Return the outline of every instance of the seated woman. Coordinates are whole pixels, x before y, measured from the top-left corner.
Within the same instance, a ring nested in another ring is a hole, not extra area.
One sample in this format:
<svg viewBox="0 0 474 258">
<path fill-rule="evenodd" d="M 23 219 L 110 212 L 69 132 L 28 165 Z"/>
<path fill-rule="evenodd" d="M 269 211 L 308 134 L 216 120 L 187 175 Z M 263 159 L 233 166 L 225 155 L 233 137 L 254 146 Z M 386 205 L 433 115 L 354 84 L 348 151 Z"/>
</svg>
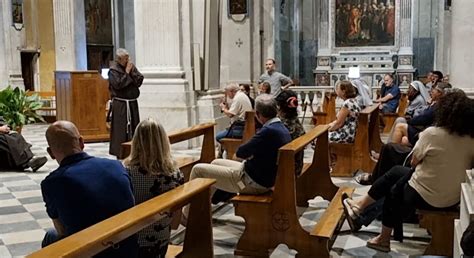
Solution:
<svg viewBox="0 0 474 258">
<path fill-rule="evenodd" d="M 396 165 L 380 178 L 374 182 L 367 195 L 358 200 L 353 200 L 343 195 L 344 208 L 350 227 L 354 226 L 353 222 L 368 206 L 385 197 L 383 205 L 382 231 L 378 236 L 368 241 L 366 246 L 385 252 L 390 252 L 390 242 L 392 230 L 396 227 L 401 228 L 404 215 L 413 213 L 416 208 L 437 210 L 447 208 L 457 204 L 460 199 L 461 183 L 465 181 L 465 171 L 472 166 L 474 158 L 474 100 L 468 99 L 463 91 L 455 91 L 440 100 L 436 115 L 436 125 L 425 130 L 421 135 L 413 150 L 413 156 L 410 163 L 414 169 Z"/>
<path fill-rule="evenodd" d="M 129 157 L 125 159 L 124 164 L 130 175 L 136 204 L 139 204 L 170 190 L 184 183 L 184 177 L 177 167 L 171 156 L 169 139 L 162 125 L 152 119 L 148 119 L 140 122 L 137 127 L 131 145 L 131 153 Z M 168 215 L 159 221 L 145 228 L 138 233 L 139 253 L 139 257 L 165 257 L 170 237 L 170 231 L 171 215 Z"/>
<path fill-rule="evenodd" d="M 361 109 L 363 109 L 367 107 L 372 105 L 373 103 L 372 99 L 370 97 L 370 90 L 368 85 L 364 82 L 359 79 L 354 79 L 356 80 L 351 80 L 352 85 L 356 88 L 356 94 L 357 92 L 356 100 Z"/>
<path fill-rule="evenodd" d="M 250 92 L 251 94 L 251 89 L 250 85 L 246 84 L 241 84 L 240 86 L 240 90 L 246 94 L 249 99 L 251 103 L 252 109 L 256 108 L 255 107 L 255 100 L 251 97 Z"/>
<path fill-rule="evenodd" d="M 335 120 L 328 125 L 330 125 L 329 132 L 329 142 L 346 143 L 353 143 L 355 139 L 355 135 L 357 126 L 357 120 L 359 113 L 362 110 L 355 99 L 356 95 L 355 87 L 348 81 L 342 81 L 337 85 L 336 92 L 339 97 L 344 100 L 344 104 L 338 112 Z"/>
<path fill-rule="evenodd" d="M 418 138 L 418 134 L 425 129 L 433 124 L 434 120 L 435 109 L 437 108 L 437 103 L 441 97 L 445 94 L 445 90 L 452 87 L 450 84 L 442 83 L 438 83 L 431 91 L 431 103 L 429 107 L 423 111 L 422 111 L 420 115 L 416 116 L 411 119 L 406 123 L 400 123 L 396 124 L 389 137 L 387 142 L 397 143 L 410 146 L 413 146 Z"/>
<path fill-rule="evenodd" d="M 269 82 L 266 81 L 262 83 L 260 89 L 259 94 L 271 94 L 271 86 Z"/>
<path fill-rule="evenodd" d="M 408 95 L 409 105 L 407 108 L 405 115 L 406 117 L 411 118 L 419 114 L 427 104 L 431 101 L 430 94 L 428 90 L 423 84 L 422 82 L 418 81 L 413 81 L 412 83 L 411 81 L 408 91 Z"/>
<path fill-rule="evenodd" d="M 282 91 L 275 99 L 276 99 L 278 110 L 278 115 L 281 120 L 285 126 L 289 130 L 292 140 L 293 140 L 304 134 L 305 134 L 304 128 L 298 118 L 298 111 L 297 113 L 298 101 L 297 96 L 295 92 L 291 90 Z M 301 173 L 303 165 L 303 159 L 304 153 L 302 150 L 295 158 L 295 169 L 297 176 Z"/>
</svg>

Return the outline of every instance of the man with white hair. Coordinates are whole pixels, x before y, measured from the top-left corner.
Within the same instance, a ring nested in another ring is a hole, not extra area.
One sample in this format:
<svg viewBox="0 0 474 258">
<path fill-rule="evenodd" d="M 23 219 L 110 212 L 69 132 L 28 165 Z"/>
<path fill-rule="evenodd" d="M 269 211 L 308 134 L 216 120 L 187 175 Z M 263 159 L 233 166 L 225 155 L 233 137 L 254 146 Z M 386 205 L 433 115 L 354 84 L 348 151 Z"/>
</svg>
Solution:
<svg viewBox="0 0 474 258">
<path fill-rule="evenodd" d="M 248 97 L 245 93 L 240 90 L 240 86 L 236 83 L 231 83 L 225 87 L 225 95 L 233 101 L 229 108 L 227 106 L 224 102 L 220 104 L 221 110 L 226 116 L 230 117 L 230 127 L 223 131 L 217 133 L 216 140 L 219 141 L 223 138 L 229 137 L 230 138 L 242 138 L 243 130 L 245 122 L 245 111 L 252 111 L 252 106 L 250 101 Z"/>
<path fill-rule="evenodd" d="M 112 103 L 110 108 L 111 112 L 110 122 L 111 122 L 110 142 L 109 153 L 116 156 L 120 154 L 121 143 L 131 140 L 136 127 L 140 121 L 139 116 L 139 112 L 137 99 L 140 94 L 139 88 L 142 83 L 144 78 L 143 76 L 129 58 L 129 54 L 127 50 L 120 48 L 116 52 L 116 59 L 111 65 L 108 76 L 109 76 L 109 89 L 112 99 Z"/>
</svg>

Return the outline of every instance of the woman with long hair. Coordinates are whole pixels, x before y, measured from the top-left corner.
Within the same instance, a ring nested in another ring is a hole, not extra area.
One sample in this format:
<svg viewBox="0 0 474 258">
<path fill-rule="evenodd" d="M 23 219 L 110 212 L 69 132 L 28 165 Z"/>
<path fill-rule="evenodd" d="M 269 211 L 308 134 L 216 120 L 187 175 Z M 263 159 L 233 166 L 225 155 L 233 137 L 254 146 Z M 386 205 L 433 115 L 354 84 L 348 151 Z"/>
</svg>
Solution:
<svg viewBox="0 0 474 258">
<path fill-rule="evenodd" d="M 169 139 L 162 125 L 151 118 L 139 122 L 132 140 L 130 156 L 124 160 L 124 164 L 131 177 L 135 199 L 137 205 L 172 189 L 184 183 L 184 177 L 177 167 L 171 155 Z M 159 221 L 145 228 L 138 233 L 139 253 L 139 257 L 165 257 L 170 237 L 170 231 L 171 215 L 168 215 Z"/>
<path fill-rule="evenodd" d="M 390 243 L 392 231 L 395 227 L 401 229 L 403 218 L 407 215 L 412 214 L 416 208 L 420 209 L 437 210 L 448 208 L 458 204 L 460 200 L 461 183 L 465 181 L 466 169 L 471 168 L 474 160 L 474 100 L 469 99 L 464 92 L 458 90 L 447 94 L 439 100 L 439 105 L 436 111 L 436 125 L 428 128 L 422 132 L 419 139 L 413 149 L 411 163 L 412 168 L 400 166 L 395 166 L 374 182 L 367 195 L 357 200 L 353 200 L 347 196 L 343 196 L 344 209 L 350 226 L 354 228 L 354 220 L 370 205 L 381 198 L 385 198 L 383 205 L 382 229 L 380 234 L 366 243 L 368 247 L 386 252 L 390 252 Z"/>
<path fill-rule="evenodd" d="M 305 132 L 303 126 L 298 118 L 298 113 L 297 109 L 298 105 L 298 101 L 297 96 L 295 92 L 291 90 L 283 90 L 275 99 L 277 103 L 278 111 L 278 115 L 287 129 L 289 130 L 292 140 L 293 140 L 306 133 Z M 298 176 L 301 173 L 303 165 L 303 158 L 304 154 L 302 150 L 301 152 L 296 155 L 295 160 L 295 171 Z"/>
</svg>

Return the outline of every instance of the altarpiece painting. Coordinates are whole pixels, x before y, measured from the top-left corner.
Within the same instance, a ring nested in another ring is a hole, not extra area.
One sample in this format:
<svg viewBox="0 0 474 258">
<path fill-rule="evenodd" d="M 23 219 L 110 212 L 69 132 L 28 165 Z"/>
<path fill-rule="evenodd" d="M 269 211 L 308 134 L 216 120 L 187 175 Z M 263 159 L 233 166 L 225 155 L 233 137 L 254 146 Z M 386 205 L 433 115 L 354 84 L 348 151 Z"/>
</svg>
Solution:
<svg viewBox="0 0 474 258">
<path fill-rule="evenodd" d="M 336 47 L 352 47 L 375 46 L 389 46 L 394 45 L 395 33 L 395 14 L 396 16 L 394 0 L 336 0 L 335 21 Z"/>
</svg>

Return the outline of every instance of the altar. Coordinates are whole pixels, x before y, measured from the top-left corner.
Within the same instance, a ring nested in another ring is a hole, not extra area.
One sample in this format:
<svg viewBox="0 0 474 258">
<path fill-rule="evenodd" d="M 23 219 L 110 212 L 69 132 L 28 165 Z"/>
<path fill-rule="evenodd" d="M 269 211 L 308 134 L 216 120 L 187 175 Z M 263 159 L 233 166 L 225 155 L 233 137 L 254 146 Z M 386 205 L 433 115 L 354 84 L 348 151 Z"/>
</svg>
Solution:
<svg viewBox="0 0 474 258">
<path fill-rule="evenodd" d="M 315 80 L 315 85 L 320 86 L 336 85 L 338 81 L 346 80 L 350 67 L 359 67 L 361 79 L 365 81 L 372 88 L 378 88 L 383 80 L 383 75 L 387 73 L 393 73 L 402 88 L 408 87 L 414 76 L 415 70 L 413 66 L 413 51 L 412 10 L 413 0 L 320 0 L 321 11 L 318 24 L 318 39 L 317 65 L 313 71 Z"/>
</svg>

